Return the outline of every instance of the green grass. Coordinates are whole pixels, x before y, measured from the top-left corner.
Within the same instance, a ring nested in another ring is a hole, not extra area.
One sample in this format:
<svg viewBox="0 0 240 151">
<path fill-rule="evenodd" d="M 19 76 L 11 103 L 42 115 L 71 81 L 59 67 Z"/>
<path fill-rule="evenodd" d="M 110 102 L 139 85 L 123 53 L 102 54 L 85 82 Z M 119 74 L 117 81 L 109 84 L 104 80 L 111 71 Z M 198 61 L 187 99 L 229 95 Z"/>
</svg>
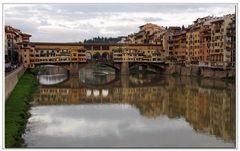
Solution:
<svg viewBox="0 0 240 151">
<path fill-rule="evenodd" d="M 24 142 L 22 138 L 22 134 L 24 133 L 27 121 L 30 115 L 29 113 L 31 97 L 32 93 L 36 90 L 38 83 L 33 73 L 29 71 L 26 71 L 22 77 L 21 77 L 16 86 L 7 100 L 6 99 L 5 106 L 5 147 L 8 148 L 15 148 L 24 147 Z"/>
</svg>

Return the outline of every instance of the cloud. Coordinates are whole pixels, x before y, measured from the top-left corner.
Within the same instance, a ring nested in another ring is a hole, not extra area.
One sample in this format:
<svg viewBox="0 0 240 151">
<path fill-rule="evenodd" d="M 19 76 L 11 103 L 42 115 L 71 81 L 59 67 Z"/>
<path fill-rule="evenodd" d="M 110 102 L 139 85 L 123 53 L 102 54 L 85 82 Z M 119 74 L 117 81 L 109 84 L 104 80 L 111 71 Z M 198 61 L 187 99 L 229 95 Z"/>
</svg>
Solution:
<svg viewBox="0 0 240 151">
<path fill-rule="evenodd" d="M 160 21 L 164 20 L 163 19 L 159 17 L 153 18 L 155 17 L 148 17 L 144 18 L 144 21 L 147 22 Z"/>
<path fill-rule="evenodd" d="M 201 132 L 195 132 L 189 123 L 182 118 L 176 119 L 170 119 L 164 115 L 160 116 L 155 119 L 151 119 L 143 117 L 139 114 L 137 109 L 129 105 L 112 104 L 108 105 L 101 104 L 95 105 L 94 104 L 88 105 L 62 105 L 40 106 L 34 107 L 30 110 L 32 115 L 29 119 L 29 122 L 27 126 L 28 132 L 27 130 L 23 138 L 29 147 L 98 147 L 137 147 L 174 147 L 172 146 L 178 147 L 234 147 L 234 144 L 230 142 L 227 143 L 213 135 L 207 135 Z"/>
<path fill-rule="evenodd" d="M 11 17 L 11 19 L 7 19 L 5 22 L 6 25 L 10 25 L 14 27 L 23 31 L 24 32 L 31 33 L 29 34 L 36 32 L 38 29 L 38 23 L 27 19 L 17 18 L 12 19 Z"/>
<path fill-rule="evenodd" d="M 160 4 L 4 4 L 5 23 L 13 26 L 32 35 L 32 40 L 37 41 L 60 41 L 62 42 L 71 40 L 74 41 L 79 41 L 96 36 L 104 36 L 108 37 L 113 36 L 120 36 L 127 35 L 134 32 L 137 32 L 140 25 L 150 22 L 163 26 L 179 26 L 184 25 L 186 26 L 192 23 L 197 18 L 210 15 L 219 16 L 235 12 L 235 4 L 186 4 L 182 5 Z"/>
</svg>

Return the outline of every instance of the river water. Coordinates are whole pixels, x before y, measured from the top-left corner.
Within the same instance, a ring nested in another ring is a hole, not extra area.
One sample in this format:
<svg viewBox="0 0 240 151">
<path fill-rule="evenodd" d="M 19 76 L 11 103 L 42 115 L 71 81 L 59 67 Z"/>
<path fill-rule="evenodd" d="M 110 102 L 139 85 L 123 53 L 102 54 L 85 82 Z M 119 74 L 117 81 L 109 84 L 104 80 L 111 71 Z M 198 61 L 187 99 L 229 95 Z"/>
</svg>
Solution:
<svg viewBox="0 0 240 151">
<path fill-rule="evenodd" d="M 49 83 L 55 83 L 51 85 L 44 84 L 40 85 L 33 98 L 33 104 L 30 111 L 31 115 L 28 122 L 26 132 L 23 137 L 27 147 L 235 147 L 236 143 L 235 104 L 235 85 L 227 82 L 216 80 L 181 77 L 163 76 L 155 74 L 138 74 L 126 76 L 118 76 L 111 71 L 102 69 L 98 70 L 92 68 L 86 67 L 79 71 L 79 76 L 69 76 L 68 78 L 60 76 L 53 79 L 60 82 L 57 84 L 48 79 Z M 41 82 L 41 75 L 39 79 Z"/>
</svg>

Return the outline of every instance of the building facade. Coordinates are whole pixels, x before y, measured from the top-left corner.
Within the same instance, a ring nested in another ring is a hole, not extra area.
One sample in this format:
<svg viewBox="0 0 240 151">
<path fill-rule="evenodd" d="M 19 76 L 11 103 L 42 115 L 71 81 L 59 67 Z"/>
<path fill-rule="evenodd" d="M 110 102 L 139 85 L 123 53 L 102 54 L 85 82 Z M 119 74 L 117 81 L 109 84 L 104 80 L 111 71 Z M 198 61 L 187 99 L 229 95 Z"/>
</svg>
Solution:
<svg viewBox="0 0 240 151">
<path fill-rule="evenodd" d="M 200 57 L 199 58 L 200 54 L 199 56 L 200 40 L 199 36 L 200 34 L 200 27 L 198 26 L 194 27 L 189 27 L 191 28 L 187 29 L 186 38 L 186 44 L 187 58 L 187 62 L 190 63 L 197 63 Z"/>
<path fill-rule="evenodd" d="M 172 38 L 173 46 L 172 54 L 174 58 L 176 58 L 178 62 L 185 62 L 186 58 L 186 31 L 181 31 L 181 32 L 174 34 Z"/>
<path fill-rule="evenodd" d="M 18 52 L 24 60 L 22 61 L 26 67 L 33 67 L 37 64 L 45 63 L 72 62 L 86 62 L 90 59 L 106 58 L 118 62 L 151 62 L 172 61 L 185 64 L 213 67 L 235 67 L 236 45 L 236 23 L 235 14 L 231 14 L 221 17 L 214 17 L 210 16 L 199 18 L 193 22 L 194 23 L 186 28 L 173 26 L 166 28 L 154 24 L 148 23 L 139 27 L 139 32 L 131 34 L 122 38 L 121 42 L 112 44 L 102 43 L 103 44 L 73 43 L 30 43 L 28 39 L 32 36 L 6 25 L 5 32 L 5 52 L 6 60 L 14 60 L 12 56 L 13 52 Z M 18 46 L 17 43 L 21 43 Z"/>
<path fill-rule="evenodd" d="M 236 52 L 235 41 L 236 41 L 235 37 L 235 15 L 233 14 L 229 15 L 227 15 L 222 17 L 218 17 L 214 19 L 211 23 L 211 37 L 210 58 L 212 65 L 217 66 L 222 66 L 226 67 L 229 66 L 233 66 L 233 65 L 235 61 L 235 50 Z"/>
<path fill-rule="evenodd" d="M 113 52 L 113 58 L 114 62 L 160 62 L 165 60 L 165 56 L 164 55 L 161 51 L 162 49 L 161 45 L 142 44 L 137 44 L 133 45 L 134 44 L 130 45 L 114 46 L 111 47 Z"/>
<path fill-rule="evenodd" d="M 5 63 L 17 64 L 17 63 L 21 62 L 20 51 L 19 53 L 20 49 L 19 46 L 17 44 L 21 42 L 29 42 L 30 40 L 31 35 L 22 32 L 18 29 L 14 28 L 10 26 L 5 26 Z"/>
<path fill-rule="evenodd" d="M 34 68 L 37 64 L 47 64 L 51 63 L 55 64 L 62 63 L 82 63 L 86 62 L 90 59 L 95 59 L 96 54 L 99 54 L 100 58 L 105 56 L 107 60 L 108 59 L 112 59 L 112 61 L 117 62 L 160 62 L 164 60 L 165 56 L 161 52 L 162 48 L 160 45 L 146 44 L 93 44 L 71 43 L 28 43 L 20 43 L 21 54 L 23 61 L 24 67 L 30 68 Z"/>
<path fill-rule="evenodd" d="M 200 56 L 199 60 L 201 65 L 204 66 L 209 66 L 210 60 L 210 53 L 211 37 L 211 27 L 210 29 L 211 25 L 210 22 L 205 22 L 202 26 L 200 32 L 200 51 L 199 58 Z"/>
</svg>

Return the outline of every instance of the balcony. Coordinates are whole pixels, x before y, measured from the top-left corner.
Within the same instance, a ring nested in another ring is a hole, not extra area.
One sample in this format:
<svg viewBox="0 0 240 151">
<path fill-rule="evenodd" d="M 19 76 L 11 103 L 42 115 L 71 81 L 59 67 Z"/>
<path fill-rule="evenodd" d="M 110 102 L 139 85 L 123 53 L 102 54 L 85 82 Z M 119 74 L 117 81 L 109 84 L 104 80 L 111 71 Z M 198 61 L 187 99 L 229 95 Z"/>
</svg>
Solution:
<svg viewBox="0 0 240 151">
<path fill-rule="evenodd" d="M 235 36 L 236 34 L 236 33 L 232 31 L 229 31 L 225 34 L 228 36 Z"/>
<path fill-rule="evenodd" d="M 214 31 L 215 33 L 219 33 L 220 31 L 220 27 L 219 29 L 215 29 Z"/>
<path fill-rule="evenodd" d="M 236 29 L 236 25 L 235 24 L 231 24 L 226 28 L 229 29 Z"/>
</svg>

